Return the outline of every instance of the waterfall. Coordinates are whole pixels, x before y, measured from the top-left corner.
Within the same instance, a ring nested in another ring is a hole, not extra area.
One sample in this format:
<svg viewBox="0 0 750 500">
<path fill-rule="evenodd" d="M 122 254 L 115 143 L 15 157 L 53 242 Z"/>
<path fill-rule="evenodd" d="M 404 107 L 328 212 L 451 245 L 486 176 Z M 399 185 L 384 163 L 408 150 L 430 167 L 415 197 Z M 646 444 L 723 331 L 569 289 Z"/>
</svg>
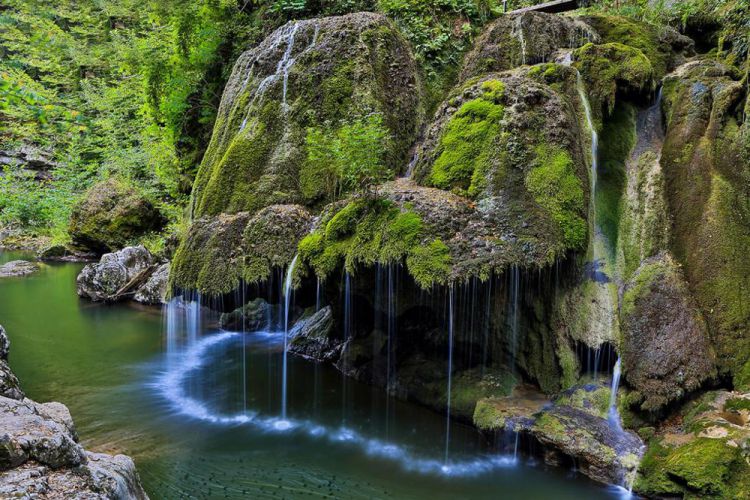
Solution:
<svg viewBox="0 0 750 500">
<path fill-rule="evenodd" d="M 446 418 L 445 451 L 445 457 L 444 461 L 446 468 L 448 463 L 450 438 L 451 399 L 452 379 L 453 353 L 454 318 L 454 288 L 451 284 L 449 289 L 448 328 L 448 370 L 447 393 Z"/>
<path fill-rule="evenodd" d="M 610 401 L 608 413 L 608 421 L 611 428 L 620 433 L 624 432 L 621 425 L 620 416 L 617 407 L 617 393 L 618 391 L 621 373 L 621 360 L 618 358 L 615 364 L 612 379 Z"/>
<path fill-rule="evenodd" d="M 188 347 L 193 345 L 197 342 L 200 335 L 201 315 L 201 299 L 200 294 L 196 294 L 196 301 L 185 301 L 182 295 L 174 297 L 165 305 L 163 314 L 165 323 L 166 333 L 166 349 L 168 354 L 173 354 L 179 352 L 183 346 Z"/>
<path fill-rule="evenodd" d="M 316 289 L 316 304 L 315 311 L 318 312 L 321 308 L 321 281 L 319 277 L 317 278 Z"/>
<path fill-rule="evenodd" d="M 299 255 L 295 255 L 287 270 L 284 286 L 284 336 L 282 386 L 282 401 L 281 416 L 283 421 L 286 421 L 287 411 L 287 369 L 288 347 L 289 319 L 289 315 L 292 304 L 291 299 L 293 291 L 292 287 L 293 275 L 297 260 Z"/>
<path fill-rule="evenodd" d="M 518 345 L 518 336 L 520 320 L 519 311 L 520 281 L 520 271 L 518 266 L 514 264 L 511 267 L 511 291 L 510 309 L 511 345 L 511 353 L 512 357 L 511 362 L 511 370 L 515 371 L 515 367 Z"/>
<path fill-rule="evenodd" d="M 523 16 L 518 16 L 516 24 L 516 32 L 519 42 L 521 50 L 521 59 L 522 65 L 527 65 L 526 46 L 526 42 L 523 30 L 522 22 Z"/>
<path fill-rule="evenodd" d="M 596 192 L 597 184 L 598 160 L 598 146 L 599 138 L 594 124 L 592 111 L 581 73 L 576 70 L 577 76 L 577 90 L 585 111 L 585 116 L 588 127 L 591 133 L 591 192 L 592 200 Z"/>
</svg>

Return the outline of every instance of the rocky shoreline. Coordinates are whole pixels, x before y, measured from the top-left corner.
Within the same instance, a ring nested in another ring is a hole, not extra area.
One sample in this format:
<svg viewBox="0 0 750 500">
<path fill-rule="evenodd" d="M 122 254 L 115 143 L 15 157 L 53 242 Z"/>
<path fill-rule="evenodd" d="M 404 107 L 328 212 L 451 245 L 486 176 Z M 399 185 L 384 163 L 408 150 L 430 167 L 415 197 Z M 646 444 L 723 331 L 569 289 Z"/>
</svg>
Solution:
<svg viewBox="0 0 750 500">
<path fill-rule="evenodd" d="M 59 402 L 39 403 L 25 397 L 17 378 L 10 369 L 8 362 L 9 341 L 4 329 L 0 326 L 0 433 L 0 498 L 67 498 L 90 499 L 147 499 L 132 459 L 124 455 L 109 455 L 87 451 L 80 445 L 74 423 L 67 407 Z"/>
</svg>

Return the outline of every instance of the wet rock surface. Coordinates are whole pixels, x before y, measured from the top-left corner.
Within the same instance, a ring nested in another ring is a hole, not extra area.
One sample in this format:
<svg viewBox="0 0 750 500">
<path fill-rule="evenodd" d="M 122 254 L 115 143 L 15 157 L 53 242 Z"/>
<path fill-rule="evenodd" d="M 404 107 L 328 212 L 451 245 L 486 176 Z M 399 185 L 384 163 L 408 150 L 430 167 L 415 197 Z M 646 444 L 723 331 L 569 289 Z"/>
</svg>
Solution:
<svg viewBox="0 0 750 500">
<path fill-rule="evenodd" d="M 273 306 L 269 304 L 262 298 L 258 298 L 231 312 L 222 314 L 220 318 L 220 325 L 222 329 L 237 331 L 255 331 L 277 323 L 278 319 Z"/>
<path fill-rule="evenodd" d="M 527 12 L 522 14 L 501 17 L 489 25 L 475 43 L 474 48 L 466 57 L 461 74 L 462 81 L 491 72 L 507 70 L 522 65 L 530 65 L 551 61 L 556 51 L 565 48 L 576 48 L 590 42 L 599 43 L 600 37 L 587 23 L 575 18 L 539 12 Z"/>
<path fill-rule="evenodd" d="M 10 343 L 5 331 L 0 325 L 0 396 L 19 400 L 25 397 L 17 378 L 10 368 L 8 362 Z"/>
<path fill-rule="evenodd" d="M 72 498 L 95 499 L 148 499 L 141 486 L 133 461 L 124 455 L 113 456 L 85 451 L 78 442 L 74 424 L 67 407 L 57 402 L 37 403 L 23 396 L 23 392 L 8 391 L 3 387 L 0 404 L 0 495 L 4 498 Z M 7 359 L 9 344 L 5 331 L 0 326 L 0 375 L 7 371 Z"/>
<path fill-rule="evenodd" d="M 620 315 L 623 339 L 622 356 L 625 376 L 629 384 L 637 391 L 641 409 L 655 412 L 700 387 L 701 383 L 715 375 L 715 358 L 704 319 L 690 295 L 683 277 L 673 259 L 666 253 L 645 261 L 624 288 Z"/>
<path fill-rule="evenodd" d="M 100 262 L 86 265 L 78 276 L 76 282 L 78 295 L 95 301 L 115 302 L 129 298 L 148 304 L 158 304 L 163 303 L 166 295 L 169 265 L 161 262 L 142 246 L 136 247 L 127 247 L 119 251 L 103 255 Z"/>
<path fill-rule="evenodd" d="M 610 392 L 608 387 L 596 384 L 573 387 L 550 403 L 541 395 L 513 393 L 510 397 L 481 400 L 477 405 L 474 415 L 475 425 L 486 431 L 504 431 L 520 433 L 525 437 L 541 445 L 544 458 L 549 464 L 558 465 L 574 460 L 581 472 L 592 479 L 607 484 L 631 485 L 634 479 L 638 464 L 645 447 L 641 439 L 634 433 L 611 424 L 606 417 Z"/>
<path fill-rule="evenodd" d="M 39 265 L 32 262 L 21 260 L 17 260 L 6 263 L 0 266 L 0 278 L 17 277 L 25 276 L 37 272 L 39 269 Z"/>
<path fill-rule="evenodd" d="M 307 317 L 300 319 L 294 326 L 290 333 L 292 340 L 289 348 L 290 352 L 306 358 L 318 361 L 335 361 L 340 357 L 343 346 L 343 341 L 333 337 L 333 317 L 331 307 L 327 306 Z"/>
</svg>

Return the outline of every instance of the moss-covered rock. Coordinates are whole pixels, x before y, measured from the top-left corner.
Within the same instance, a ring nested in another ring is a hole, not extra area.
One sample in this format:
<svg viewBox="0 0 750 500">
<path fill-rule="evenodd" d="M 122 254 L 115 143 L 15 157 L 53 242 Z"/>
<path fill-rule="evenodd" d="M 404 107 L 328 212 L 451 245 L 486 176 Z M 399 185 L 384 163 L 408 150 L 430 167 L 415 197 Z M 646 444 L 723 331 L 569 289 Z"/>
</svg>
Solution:
<svg viewBox="0 0 750 500">
<path fill-rule="evenodd" d="M 621 43 L 609 43 L 598 45 L 589 43 L 573 52 L 574 65 L 581 73 L 585 81 L 590 99 L 599 106 L 593 108 L 595 117 L 601 119 L 601 111 L 609 115 L 614 109 L 618 93 L 628 95 L 653 92 L 655 86 L 654 71 L 651 61 L 641 50 Z"/>
<path fill-rule="evenodd" d="M 247 283 L 255 283 L 266 280 L 274 267 L 282 268 L 290 263 L 297 251 L 297 244 L 310 228 L 312 218 L 305 208 L 298 205 L 271 205 L 252 215 L 246 212 L 230 215 L 224 214 L 214 217 L 204 217 L 193 221 L 183 240 L 175 253 L 170 274 L 170 282 L 173 287 L 188 290 L 196 290 L 201 293 L 215 296 L 231 292 L 239 286 L 241 280 Z"/>
<path fill-rule="evenodd" d="M 585 248 L 587 231 L 586 225 L 587 171 L 576 107 L 579 103 L 575 87 L 575 71 L 554 64 L 555 75 L 527 69 L 481 77 L 457 88 L 438 110 L 421 146 L 412 178 L 422 185 L 436 187 L 476 201 L 477 211 L 484 213 L 487 224 L 496 226 L 498 254 L 506 256 L 495 260 L 524 265 L 546 266 L 572 250 Z M 513 250 L 520 250 L 519 254 L 509 256 Z"/>
<path fill-rule="evenodd" d="M 640 409 L 650 411 L 657 411 L 674 402 L 683 398 L 715 374 L 715 356 L 711 347 L 705 322 L 691 297 L 681 272 L 669 254 L 661 254 L 645 261 L 625 285 L 620 306 L 620 321 L 623 343 L 621 350 L 625 379 L 641 396 Z"/>
<path fill-rule="evenodd" d="M 555 52 L 562 48 L 577 48 L 589 42 L 597 43 L 600 39 L 596 32 L 584 22 L 574 18 L 538 12 L 527 12 L 519 15 L 500 17 L 489 25 L 475 43 L 473 50 L 467 54 L 461 74 L 461 81 L 493 72 L 508 70 L 521 65 L 531 65 L 552 60 Z"/>
<path fill-rule="evenodd" d="M 673 28 L 666 26 L 658 26 L 643 20 L 637 20 L 626 17 L 599 14 L 583 16 L 578 18 L 593 28 L 600 37 L 602 43 L 616 43 L 625 45 L 641 51 L 648 59 L 653 67 L 655 80 L 660 80 L 666 73 L 685 61 L 685 58 L 694 55 L 694 42 L 689 38 L 682 35 Z"/>
<path fill-rule="evenodd" d="M 739 387 L 750 353 L 750 262 L 746 250 L 750 245 L 750 127 L 745 115 L 747 95 L 745 86 L 736 71 L 713 60 L 698 60 L 683 65 L 664 80 L 664 103 L 667 125 L 661 165 L 665 178 L 667 204 L 672 218 L 671 248 L 674 256 L 682 265 L 691 291 L 706 319 L 721 371 L 733 375 Z"/>
<path fill-rule="evenodd" d="M 382 141 L 381 159 L 392 174 L 405 166 L 409 150 L 421 123 L 421 89 L 416 66 L 408 45 L 389 20 L 379 14 L 360 13 L 343 16 L 291 22 L 277 30 L 258 46 L 244 53 L 237 62 L 226 86 L 211 141 L 199 170 L 193 189 L 194 213 L 196 217 L 244 211 L 254 212 L 271 204 L 319 202 L 326 189 L 301 189 L 300 179 L 314 179 L 315 175 L 304 173 L 308 159 L 307 135 L 310 129 L 333 130 L 369 116 L 379 115 L 389 141 Z"/>
<path fill-rule="evenodd" d="M 696 498 L 750 498 L 750 413 L 745 404 L 750 401 L 750 395 L 718 391 L 704 395 L 699 399 L 684 406 L 679 415 L 683 422 L 681 430 L 667 427 L 652 438 L 640 466 L 638 479 L 635 486 L 637 492 L 650 496 Z"/>
<path fill-rule="evenodd" d="M 122 180 L 113 177 L 92 186 L 81 200 L 74 207 L 71 216 L 69 231 L 74 244 L 99 253 L 115 251 L 126 246 L 147 233 L 159 229 L 166 221 L 152 203 L 134 188 Z"/>
</svg>

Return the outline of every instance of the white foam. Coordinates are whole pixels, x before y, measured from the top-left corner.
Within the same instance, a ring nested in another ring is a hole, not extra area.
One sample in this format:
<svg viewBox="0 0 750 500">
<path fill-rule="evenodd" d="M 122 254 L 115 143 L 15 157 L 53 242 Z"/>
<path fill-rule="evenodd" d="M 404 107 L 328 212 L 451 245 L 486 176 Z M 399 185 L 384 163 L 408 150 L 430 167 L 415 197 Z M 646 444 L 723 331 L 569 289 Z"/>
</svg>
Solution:
<svg viewBox="0 0 750 500">
<path fill-rule="evenodd" d="M 407 470 L 425 474 L 434 474 L 453 477 L 464 477 L 480 475 L 495 469 L 513 467 L 517 462 L 512 456 L 500 455 L 479 456 L 471 460 L 453 462 L 416 456 L 404 446 L 366 437 L 355 430 L 347 427 L 332 428 L 310 421 L 285 418 L 260 416 L 257 412 L 248 411 L 232 414 L 223 414 L 214 412 L 204 403 L 187 394 L 184 387 L 189 375 L 203 367 L 210 357 L 208 352 L 211 348 L 238 338 L 242 334 L 235 332 L 221 332 L 203 337 L 182 352 L 176 353 L 168 365 L 167 371 L 161 373 L 153 385 L 170 404 L 176 413 L 215 425 L 249 425 L 262 432 L 280 434 L 301 433 L 311 437 L 358 447 L 370 456 L 396 462 Z M 276 340 L 278 335 L 265 332 L 262 338 Z"/>
</svg>

